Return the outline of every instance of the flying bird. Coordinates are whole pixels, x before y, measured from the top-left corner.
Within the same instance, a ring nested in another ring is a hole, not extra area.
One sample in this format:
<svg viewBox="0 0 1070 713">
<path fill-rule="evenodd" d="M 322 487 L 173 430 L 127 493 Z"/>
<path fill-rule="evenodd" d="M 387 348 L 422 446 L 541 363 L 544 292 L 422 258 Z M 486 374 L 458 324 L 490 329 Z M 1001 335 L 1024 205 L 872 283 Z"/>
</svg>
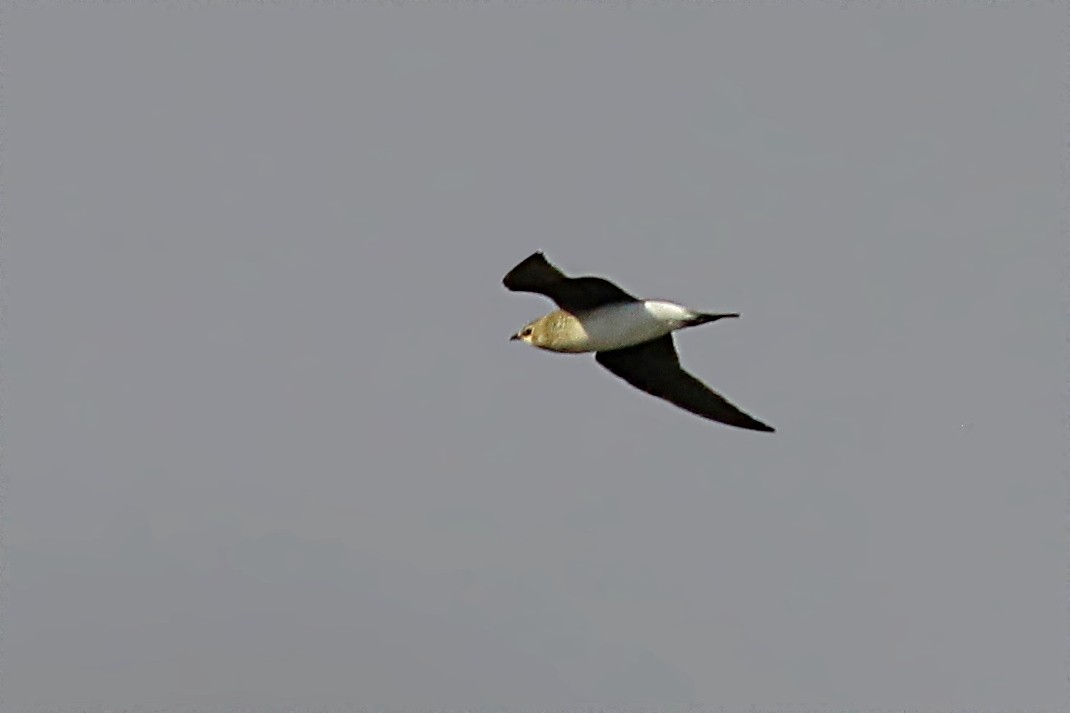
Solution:
<svg viewBox="0 0 1070 713">
<path fill-rule="evenodd" d="M 570 278 L 552 265 L 541 252 L 536 252 L 515 266 L 502 280 L 507 290 L 541 294 L 555 302 L 558 309 L 526 325 L 510 338 L 550 351 L 565 353 L 594 353 L 599 364 L 634 387 L 704 418 L 745 429 L 774 432 L 772 427 L 744 413 L 682 368 L 670 333 L 722 319 L 739 317 L 739 313 L 702 313 L 668 301 L 638 299 L 606 279 L 590 276 Z"/>
</svg>

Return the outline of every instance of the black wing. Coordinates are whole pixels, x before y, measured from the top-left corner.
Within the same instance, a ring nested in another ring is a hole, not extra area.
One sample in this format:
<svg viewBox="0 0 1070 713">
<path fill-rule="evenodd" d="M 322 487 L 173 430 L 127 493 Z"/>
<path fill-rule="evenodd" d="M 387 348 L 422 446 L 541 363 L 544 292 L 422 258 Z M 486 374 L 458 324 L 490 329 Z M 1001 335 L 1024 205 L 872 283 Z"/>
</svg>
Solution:
<svg viewBox="0 0 1070 713">
<path fill-rule="evenodd" d="M 660 338 L 630 347 L 609 351 L 597 352 L 595 356 L 598 363 L 617 376 L 639 389 L 707 419 L 742 428 L 773 433 L 773 428 L 749 416 L 682 369 L 670 334 Z"/>
<path fill-rule="evenodd" d="M 531 292 L 544 295 L 552 300 L 562 309 L 570 312 L 588 310 L 608 304 L 637 301 L 636 298 L 607 280 L 596 277 L 569 278 L 548 262 L 542 252 L 536 252 L 510 270 L 503 280 L 503 285 L 511 291 Z"/>
</svg>

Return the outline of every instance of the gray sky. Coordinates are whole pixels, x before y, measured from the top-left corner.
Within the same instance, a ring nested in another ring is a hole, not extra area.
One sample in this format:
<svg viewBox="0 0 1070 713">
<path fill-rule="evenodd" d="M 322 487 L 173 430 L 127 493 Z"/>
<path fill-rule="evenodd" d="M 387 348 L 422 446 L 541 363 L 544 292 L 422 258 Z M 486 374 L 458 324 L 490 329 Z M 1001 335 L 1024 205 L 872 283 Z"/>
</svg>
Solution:
<svg viewBox="0 0 1070 713">
<path fill-rule="evenodd" d="M 49 705 L 565 705 L 614 702 L 772 707 L 1066 708 L 1067 696 L 1065 225 L 1066 13 L 1057 2 L 987 4 L 540 6 L 21 5 L 4 10 L 5 480 L 4 696 L 15 709 Z M 631 292 L 744 316 L 678 335 L 684 365 L 779 432 L 758 434 L 712 425 L 625 387 L 586 356 L 556 356 L 506 341 L 550 303 L 502 289 L 501 275 L 537 248 L 569 273 L 609 275 Z"/>
</svg>

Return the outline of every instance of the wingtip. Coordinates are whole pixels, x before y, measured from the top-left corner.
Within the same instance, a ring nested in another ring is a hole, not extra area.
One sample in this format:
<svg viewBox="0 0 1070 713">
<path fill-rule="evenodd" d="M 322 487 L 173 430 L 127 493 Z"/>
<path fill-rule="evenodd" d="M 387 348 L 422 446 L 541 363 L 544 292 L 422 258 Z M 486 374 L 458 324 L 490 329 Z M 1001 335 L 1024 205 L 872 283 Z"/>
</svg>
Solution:
<svg viewBox="0 0 1070 713">
<path fill-rule="evenodd" d="M 548 284 L 564 278 L 563 274 L 548 261 L 543 252 L 539 250 L 528 256 L 510 270 L 502 279 L 502 283 L 509 291 L 523 291 L 540 292 L 542 287 Z"/>
<path fill-rule="evenodd" d="M 772 433 L 777 431 L 775 428 L 749 416 L 750 422 L 745 427 L 755 431 Z"/>
</svg>

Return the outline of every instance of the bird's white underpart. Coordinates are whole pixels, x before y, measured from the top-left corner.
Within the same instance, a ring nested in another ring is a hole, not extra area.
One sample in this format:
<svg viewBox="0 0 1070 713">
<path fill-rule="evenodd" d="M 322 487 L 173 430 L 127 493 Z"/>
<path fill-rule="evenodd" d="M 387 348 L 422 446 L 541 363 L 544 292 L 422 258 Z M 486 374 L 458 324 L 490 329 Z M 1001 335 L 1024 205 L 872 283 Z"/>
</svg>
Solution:
<svg viewBox="0 0 1070 713">
<path fill-rule="evenodd" d="M 698 314 L 676 303 L 651 300 L 612 304 L 577 314 L 583 333 L 582 343 L 572 345 L 575 351 L 593 352 L 614 350 L 646 342 L 663 336 L 686 325 L 687 321 L 696 318 Z"/>
</svg>

